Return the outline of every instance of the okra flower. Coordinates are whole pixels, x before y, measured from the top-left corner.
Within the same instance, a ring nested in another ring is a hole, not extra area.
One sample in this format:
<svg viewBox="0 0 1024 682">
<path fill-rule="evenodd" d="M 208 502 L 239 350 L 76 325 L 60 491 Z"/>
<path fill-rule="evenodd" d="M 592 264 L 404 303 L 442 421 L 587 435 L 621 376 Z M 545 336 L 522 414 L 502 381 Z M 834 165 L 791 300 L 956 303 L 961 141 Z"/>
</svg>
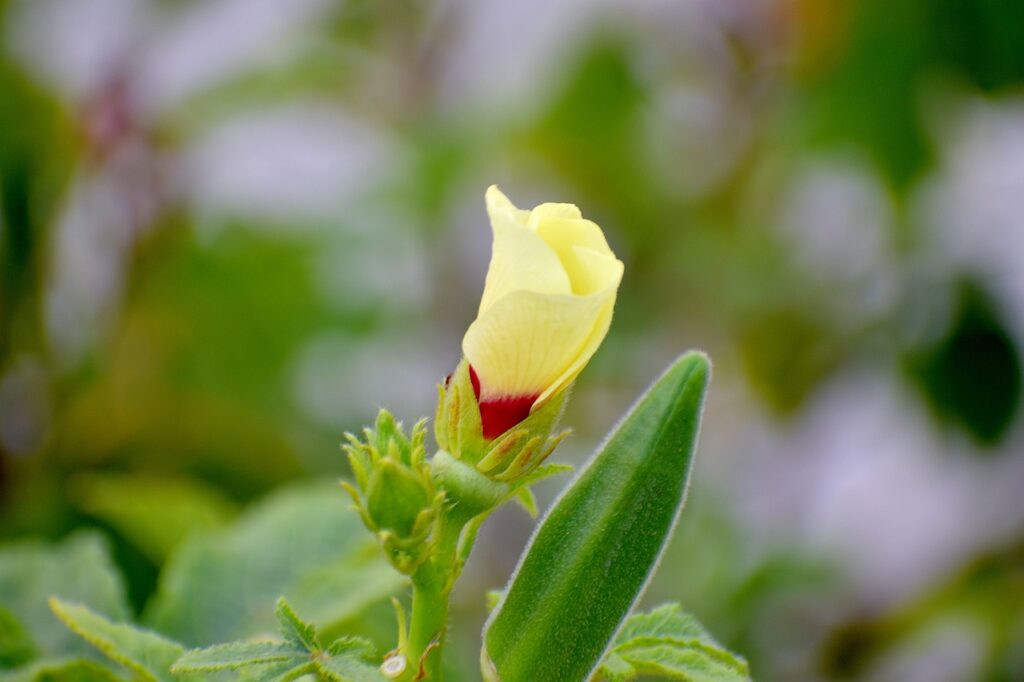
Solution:
<svg viewBox="0 0 1024 682">
<path fill-rule="evenodd" d="M 598 224 L 583 218 L 578 208 L 571 204 L 543 203 L 531 211 L 518 209 L 494 185 L 486 191 L 486 204 L 493 231 L 493 252 L 477 317 L 467 330 L 462 345 L 479 405 L 483 436 L 493 440 L 564 392 L 587 364 L 607 334 L 624 265 L 614 256 Z"/>
</svg>

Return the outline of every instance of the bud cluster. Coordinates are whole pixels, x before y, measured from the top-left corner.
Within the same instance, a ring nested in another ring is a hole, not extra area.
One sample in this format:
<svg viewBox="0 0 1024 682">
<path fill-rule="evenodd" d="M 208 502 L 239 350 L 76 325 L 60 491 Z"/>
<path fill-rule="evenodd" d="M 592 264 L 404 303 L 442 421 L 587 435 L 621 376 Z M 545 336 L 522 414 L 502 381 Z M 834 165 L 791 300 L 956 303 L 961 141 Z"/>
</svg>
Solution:
<svg viewBox="0 0 1024 682">
<path fill-rule="evenodd" d="M 402 427 L 387 410 L 380 410 L 374 429 L 365 429 L 362 440 L 350 433 L 345 434 L 348 442 L 341 447 L 347 454 L 357 486 L 344 482 L 340 483 L 351 495 L 366 526 L 376 534 L 390 562 L 402 573 L 412 574 L 420 564 L 428 558 L 430 549 L 428 540 L 434 520 L 440 512 L 445 494 L 435 488 L 426 458 L 425 440 L 426 434 L 425 420 L 421 420 L 412 429 L 411 437 L 406 437 Z"/>
</svg>

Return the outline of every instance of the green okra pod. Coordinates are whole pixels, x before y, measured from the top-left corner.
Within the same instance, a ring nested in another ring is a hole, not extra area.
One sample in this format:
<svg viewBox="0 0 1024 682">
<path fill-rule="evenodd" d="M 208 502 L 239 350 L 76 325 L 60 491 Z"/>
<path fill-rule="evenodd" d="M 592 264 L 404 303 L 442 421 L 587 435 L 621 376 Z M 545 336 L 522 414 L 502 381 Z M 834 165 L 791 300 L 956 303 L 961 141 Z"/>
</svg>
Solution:
<svg viewBox="0 0 1024 682">
<path fill-rule="evenodd" d="M 709 359 L 699 351 L 681 355 L 641 398 L 542 520 L 523 556 L 502 599 L 485 626 L 481 661 L 485 678 L 505 682 L 569 682 L 585 680 L 592 674 L 621 624 L 644 589 L 670 537 L 685 497 L 710 369 Z"/>
</svg>

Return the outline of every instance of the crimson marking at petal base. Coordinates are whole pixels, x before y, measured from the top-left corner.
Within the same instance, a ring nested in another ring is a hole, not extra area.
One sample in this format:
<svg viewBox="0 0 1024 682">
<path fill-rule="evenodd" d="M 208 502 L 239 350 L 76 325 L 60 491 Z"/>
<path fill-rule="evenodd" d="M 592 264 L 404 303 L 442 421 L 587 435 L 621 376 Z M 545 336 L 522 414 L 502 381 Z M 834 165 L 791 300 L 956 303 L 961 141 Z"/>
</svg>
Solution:
<svg viewBox="0 0 1024 682">
<path fill-rule="evenodd" d="M 479 405 L 483 435 L 485 439 L 493 440 L 521 422 L 528 416 L 534 403 L 540 394 L 502 397 L 501 398 L 481 401 L 480 396 L 481 392 L 479 378 L 475 370 L 470 366 L 470 376 L 473 389 Z"/>
</svg>

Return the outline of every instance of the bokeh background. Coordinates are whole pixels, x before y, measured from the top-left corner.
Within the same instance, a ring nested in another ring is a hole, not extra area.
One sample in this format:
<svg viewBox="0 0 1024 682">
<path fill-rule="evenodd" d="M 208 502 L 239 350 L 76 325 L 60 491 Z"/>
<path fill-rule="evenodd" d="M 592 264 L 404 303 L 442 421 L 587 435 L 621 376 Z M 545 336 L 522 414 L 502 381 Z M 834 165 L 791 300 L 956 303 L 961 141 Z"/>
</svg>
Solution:
<svg viewBox="0 0 1024 682">
<path fill-rule="evenodd" d="M 727 644 L 748 657 L 758 680 L 1024 681 L 1024 435 L 1020 406 L 1024 328 L 1024 4 L 1017 0 L 446 0 L 0 0 L 0 546 L 51 547 L 90 528 L 110 550 L 133 613 L 147 613 L 165 561 L 192 535 L 216 530 L 278 487 L 347 473 L 337 442 L 386 405 L 408 422 L 432 413 L 436 382 L 458 362 L 461 335 L 475 313 L 491 245 L 482 192 L 496 182 L 518 205 L 571 200 L 602 226 L 627 268 L 611 334 L 579 382 L 565 421 L 576 433 L 557 457 L 580 464 L 637 394 L 677 353 L 695 346 L 709 351 L 717 367 L 688 507 L 645 603 L 678 599 Z M 455 676 L 474 680 L 484 589 L 503 585 L 534 523 L 523 511 L 508 508 L 491 519 L 456 596 Z M 387 650 L 391 616 L 384 606 L 351 620 Z M 540 487 L 545 502 L 565 483 L 557 479 Z"/>
</svg>

